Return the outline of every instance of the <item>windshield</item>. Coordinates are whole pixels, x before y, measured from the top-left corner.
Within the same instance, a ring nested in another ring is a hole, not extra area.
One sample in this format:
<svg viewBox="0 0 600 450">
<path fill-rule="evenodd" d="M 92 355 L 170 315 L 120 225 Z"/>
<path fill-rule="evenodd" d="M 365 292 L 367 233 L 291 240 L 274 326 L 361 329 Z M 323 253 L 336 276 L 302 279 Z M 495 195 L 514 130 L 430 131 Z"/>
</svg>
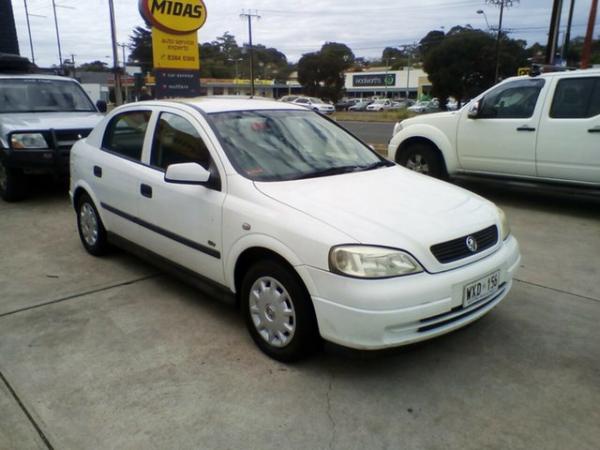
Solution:
<svg viewBox="0 0 600 450">
<path fill-rule="evenodd" d="M 0 113 L 56 112 L 95 112 L 96 109 L 79 85 L 71 81 L 48 80 L 38 79 L 0 79 Z"/>
<path fill-rule="evenodd" d="M 246 177 L 256 181 L 278 181 L 307 178 L 374 169 L 378 167 L 392 165 L 340 127 L 319 115 L 309 111 L 271 110 L 218 113 L 211 115 L 212 122 L 220 138 L 228 157 L 239 172 Z"/>
</svg>

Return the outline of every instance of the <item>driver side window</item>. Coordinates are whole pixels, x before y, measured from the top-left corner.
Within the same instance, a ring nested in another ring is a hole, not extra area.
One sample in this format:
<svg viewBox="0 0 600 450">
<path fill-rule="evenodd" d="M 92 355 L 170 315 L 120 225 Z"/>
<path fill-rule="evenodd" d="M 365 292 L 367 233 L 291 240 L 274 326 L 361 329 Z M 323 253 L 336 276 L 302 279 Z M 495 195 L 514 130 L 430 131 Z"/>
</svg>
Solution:
<svg viewBox="0 0 600 450">
<path fill-rule="evenodd" d="M 540 79 L 533 79 L 531 80 L 522 80 L 516 81 L 499 86 L 484 97 L 482 100 L 479 117 L 484 119 L 488 118 L 501 119 L 524 118 L 530 118 L 534 113 L 539 95 L 544 84 L 544 80 Z"/>
</svg>

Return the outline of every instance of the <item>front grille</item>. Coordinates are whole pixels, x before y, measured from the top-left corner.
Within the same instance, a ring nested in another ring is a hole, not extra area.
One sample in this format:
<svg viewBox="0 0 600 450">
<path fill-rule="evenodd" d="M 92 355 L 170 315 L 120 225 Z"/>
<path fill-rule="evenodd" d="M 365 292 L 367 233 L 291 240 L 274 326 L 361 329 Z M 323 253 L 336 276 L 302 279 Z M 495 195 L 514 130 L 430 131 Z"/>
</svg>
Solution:
<svg viewBox="0 0 600 450">
<path fill-rule="evenodd" d="M 474 255 L 494 246 L 498 241 L 498 230 L 495 224 L 487 228 L 469 235 L 464 236 L 453 240 L 431 246 L 431 251 L 436 258 L 441 263 L 449 263 Z M 470 250 L 467 245 L 467 239 L 471 235 L 477 243 L 477 251 Z"/>
<path fill-rule="evenodd" d="M 81 129 L 77 130 L 55 130 L 54 133 L 56 144 L 57 150 L 63 150 L 70 151 L 71 147 L 79 140 L 86 137 L 91 133 L 92 129 Z"/>
</svg>

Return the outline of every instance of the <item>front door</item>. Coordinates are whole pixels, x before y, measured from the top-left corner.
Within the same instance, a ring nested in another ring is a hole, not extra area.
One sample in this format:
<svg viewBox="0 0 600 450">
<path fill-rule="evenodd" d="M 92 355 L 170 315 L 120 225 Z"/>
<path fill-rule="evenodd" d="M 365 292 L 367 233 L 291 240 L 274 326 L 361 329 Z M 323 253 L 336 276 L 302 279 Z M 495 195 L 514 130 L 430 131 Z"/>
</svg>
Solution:
<svg viewBox="0 0 600 450">
<path fill-rule="evenodd" d="M 537 130 L 543 102 L 538 100 L 545 91 L 545 83 L 543 79 L 532 78 L 512 81 L 498 86 L 483 97 L 479 102 L 479 112 L 476 118 L 470 118 L 468 108 L 463 109 L 459 122 L 457 141 L 457 148 L 460 164 L 465 171 L 527 176 L 536 176 L 535 157 Z"/>
<path fill-rule="evenodd" d="M 149 159 L 140 177 L 138 189 L 139 194 L 138 209 L 143 230 L 141 236 L 144 246 L 154 252 L 186 268 L 213 280 L 224 284 L 222 245 L 222 207 L 225 197 L 219 169 L 206 144 L 208 140 L 203 130 L 194 118 L 181 111 L 162 110 L 157 119 Z M 170 164 L 196 162 L 211 171 L 211 178 L 206 185 L 194 185 L 170 183 L 165 181 L 165 171 Z"/>
</svg>

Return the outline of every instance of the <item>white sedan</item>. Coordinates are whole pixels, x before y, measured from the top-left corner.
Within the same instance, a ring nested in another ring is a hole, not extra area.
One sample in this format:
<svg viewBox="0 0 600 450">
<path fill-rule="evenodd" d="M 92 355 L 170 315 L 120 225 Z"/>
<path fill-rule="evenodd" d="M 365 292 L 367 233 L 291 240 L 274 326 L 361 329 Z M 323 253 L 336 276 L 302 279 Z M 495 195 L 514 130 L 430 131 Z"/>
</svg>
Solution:
<svg viewBox="0 0 600 450">
<path fill-rule="evenodd" d="M 379 99 L 374 101 L 374 102 L 367 106 L 366 110 L 369 111 L 386 111 L 392 109 L 393 105 L 392 101 L 388 99 Z"/>
<path fill-rule="evenodd" d="M 317 112 L 324 114 L 331 114 L 335 112 L 335 108 L 333 105 L 326 103 L 322 100 L 312 97 L 300 97 L 290 102 L 294 104 L 303 106 Z"/>
<path fill-rule="evenodd" d="M 508 295 L 520 257 L 518 243 L 511 233 L 505 216 L 494 204 L 470 192 L 408 170 L 387 161 L 335 123 L 302 107 L 274 101 L 206 98 L 193 100 L 144 102 L 115 108 L 93 131 L 89 137 L 76 143 L 71 153 L 71 195 L 83 248 L 93 255 L 104 255 L 111 243 L 127 248 L 204 286 L 237 299 L 253 340 L 267 355 L 284 362 L 298 359 L 318 348 L 321 338 L 356 349 L 380 349 L 416 342 L 447 333 L 482 317 Z"/>
</svg>

